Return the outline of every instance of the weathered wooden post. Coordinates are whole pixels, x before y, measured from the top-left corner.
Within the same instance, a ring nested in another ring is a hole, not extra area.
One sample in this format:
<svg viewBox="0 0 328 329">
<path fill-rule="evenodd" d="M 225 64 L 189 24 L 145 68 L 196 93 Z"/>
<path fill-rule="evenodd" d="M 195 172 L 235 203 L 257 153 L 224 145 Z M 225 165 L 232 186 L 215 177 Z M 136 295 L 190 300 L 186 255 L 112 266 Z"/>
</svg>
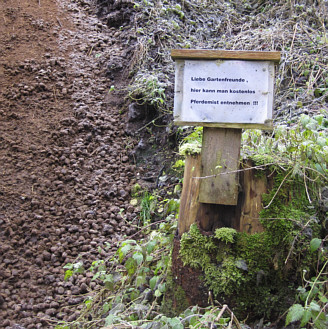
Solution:
<svg viewBox="0 0 328 329">
<path fill-rule="evenodd" d="M 272 129 L 273 92 L 274 86 L 274 62 L 280 61 L 280 52 L 234 51 L 208 50 L 172 50 L 171 55 L 176 64 L 174 116 L 175 125 L 186 126 L 204 126 L 202 151 L 200 157 L 189 157 L 186 162 L 184 184 L 181 199 L 179 222 L 179 236 L 188 231 L 191 224 L 197 221 L 203 230 L 210 231 L 218 227 L 225 226 L 232 227 L 238 230 L 246 230 L 245 223 L 241 223 L 242 206 L 238 205 L 239 191 L 239 166 L 241 135 L 243 128 L 249 128 Z"/>
</svg>

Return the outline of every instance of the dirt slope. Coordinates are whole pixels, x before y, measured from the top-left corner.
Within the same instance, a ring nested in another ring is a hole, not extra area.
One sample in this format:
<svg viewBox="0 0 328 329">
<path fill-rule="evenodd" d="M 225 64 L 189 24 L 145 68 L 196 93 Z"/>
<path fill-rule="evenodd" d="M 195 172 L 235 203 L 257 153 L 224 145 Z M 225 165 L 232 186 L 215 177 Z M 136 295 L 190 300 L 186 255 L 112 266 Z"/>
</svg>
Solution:
<svg viewBox="0 0 328 329">
<path fill-rule="evenodd" d="M 87 1 L 19 0 L 3 0 L 0 5 L 1 18 L 0 31 L 0 254 L 0 328 L 52 328 L 51 320 L 73 320 L 78 313 L 71 307 L 81 301 L 80 295 L 87 291 L 91 279 L 77 279 L 67 282 L 63 280 L 63 265 L 79 255 L 87 267 L 97 254 L 96 247 L 108 242 L 112 243 L 120 239 L 122 235 L 135 232 L 126 223 L 136 217 L 135 209 L 128 202 L 130 187 L 134 182 L 134 166 L 130 165 L 126 150 L 125 123 L 120 111 L 124 99 L 119 91 L 108 92 L 113 84 L 118 91 L 122 89 L 122 79 L 127 58 L 122 42 L 124 38 L 123 32 L 114 27 L 110 29 L 98 20 L 94 10 Z M 108 71 L 107 63 L 120 69 Z"/>
</svg>

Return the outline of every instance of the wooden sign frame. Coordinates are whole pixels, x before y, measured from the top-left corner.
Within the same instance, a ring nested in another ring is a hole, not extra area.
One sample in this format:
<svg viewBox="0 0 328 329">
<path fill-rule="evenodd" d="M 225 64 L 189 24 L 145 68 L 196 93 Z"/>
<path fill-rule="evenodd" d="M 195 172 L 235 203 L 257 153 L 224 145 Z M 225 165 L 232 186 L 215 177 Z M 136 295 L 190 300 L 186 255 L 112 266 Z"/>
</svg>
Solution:
<svg viewBox="0 0 328 329">
<path fill-rule="evenodd" d="M 171 55 L 176 63 L 176 75 L 174 109 L 174 121 L 176 125 L 182 125 L 229 128 L 257 128 L 272 129 L 274 63 L 280 61 L 280 52 L 240 51 L 208 50 L 195 50 L 183 49 L 181 50 L 172 50 Z M 212 78 L 208 76 L 214 73 L 223 72 L 220 77 Z"/>
</svg>

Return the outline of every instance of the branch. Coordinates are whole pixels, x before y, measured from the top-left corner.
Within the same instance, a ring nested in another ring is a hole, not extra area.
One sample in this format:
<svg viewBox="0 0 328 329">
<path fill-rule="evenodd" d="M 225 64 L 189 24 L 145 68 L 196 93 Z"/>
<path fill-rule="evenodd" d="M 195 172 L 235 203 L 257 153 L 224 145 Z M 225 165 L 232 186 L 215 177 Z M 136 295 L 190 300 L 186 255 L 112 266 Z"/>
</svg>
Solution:
<svg viewBox="0 0 328 329">
<path fill-rule="evenodd" d="M 263 207 L 265 209 L 269 208 L 272 203 L 280 190 L 283 184 L 286 180 L 288 176 L 292 173 L 292 170 L 290 170 L 286 175 L 279 186 L 273 197 L 267 206 Z"/>
</svg>

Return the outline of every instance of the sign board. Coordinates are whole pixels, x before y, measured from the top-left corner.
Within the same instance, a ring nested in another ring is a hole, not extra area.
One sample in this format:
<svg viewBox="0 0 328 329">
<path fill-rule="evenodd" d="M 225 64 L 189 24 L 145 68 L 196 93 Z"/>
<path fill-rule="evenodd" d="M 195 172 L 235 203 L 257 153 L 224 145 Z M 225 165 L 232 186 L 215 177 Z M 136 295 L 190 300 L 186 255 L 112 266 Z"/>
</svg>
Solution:
<svg viewBox="0 0 328 329">
<path fill-rule="evenodd" d="M 236 206 L 238 202 L 239 186 L 239 178 L 238 173 L 240 157 L 240 149 L 242 128 L 272 128 L 272 121 L 274 82 L 274 62 L 280 61 L 280 52 L 232 51 L 208 50 L 184 50 L 171 50 L 171 56 L 175 60 L 176 70 L 174 109 L 174 121 L 176 125 L 204 126 L 201 159 L 201 170 L 199 180 L 197 201 L 203 204 Z"/>
<path fill-rule="evenodd" d="M 175 61 L 176 68 L 174 110 L 174 122 L 178 125 L 184 125 L 235 128 L 270 128 L 272 124 L 272 117 L 274 85 L 274 61 L 278 58 L 272 59 L 272 52 L 239 52 L 217 51 L 196 51 L 199 58 L 194 58 L 193 50 L 179 50 L 177 55 L 172 50 L 172 56 Z M 205 56 L 210 53 L 209 59 Z M 254 53 L 258 58 L 254 58 Z"/>
</svg>

